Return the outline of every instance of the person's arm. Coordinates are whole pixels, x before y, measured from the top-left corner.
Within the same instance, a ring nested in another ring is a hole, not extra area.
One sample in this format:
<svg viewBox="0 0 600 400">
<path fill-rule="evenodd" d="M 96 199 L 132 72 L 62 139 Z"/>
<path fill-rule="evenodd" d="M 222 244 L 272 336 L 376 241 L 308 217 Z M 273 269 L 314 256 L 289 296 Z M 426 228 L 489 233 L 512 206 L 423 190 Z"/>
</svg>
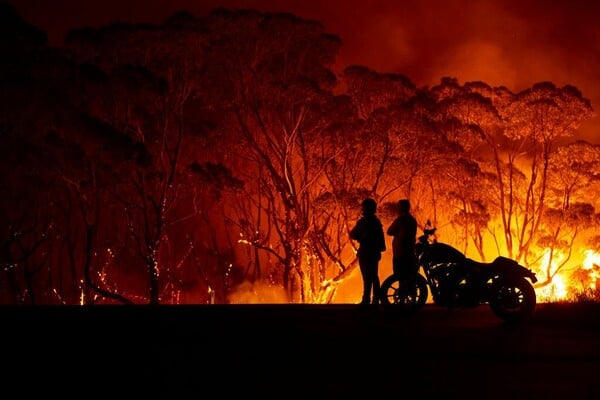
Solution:
<svg viewBox="0 0 600 400">
<path fill-rule="evenodd" d="M 395 236 L 397 232 L 398 219 L 395 219 L 392 223 L 388 228 L 387 231 L 387 235 L 391 236 Z"/>
<path fill-rule="evenodd" d="M 363 234 L 364 229 L 363 226 L 365 224 L 361 223 L 363 222 L 362 218 L 358 220 L 358 221 L 354 227 L 350 232 L 350 238 L 354 240 L 360 240 Z"/>
<path fill-rule="evenodd" d="M 381 227 L 378 231 L 379 248 L 380 252 L 384 252 L 386 249 L 385 237 L 384 236 L 383 228 Z"/>
</svg>

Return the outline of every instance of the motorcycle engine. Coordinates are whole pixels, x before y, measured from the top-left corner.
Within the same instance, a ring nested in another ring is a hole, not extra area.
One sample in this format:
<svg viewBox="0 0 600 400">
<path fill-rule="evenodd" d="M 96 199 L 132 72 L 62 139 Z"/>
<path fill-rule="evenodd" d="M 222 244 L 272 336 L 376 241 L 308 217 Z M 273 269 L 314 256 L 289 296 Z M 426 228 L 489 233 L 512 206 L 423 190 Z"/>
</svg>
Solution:
<svg viewBox="0 0 600 400">
<path fill-rule="evenodd" d="M 447 306 L 472 307 L 479 305 L 478 290 L 474 285 L 470 284 L 463 263 L 441 263 L 430 267 L 429 271 L 429 275 L 436 287 L 434 299 L 438 305 Z"/>
</svg>

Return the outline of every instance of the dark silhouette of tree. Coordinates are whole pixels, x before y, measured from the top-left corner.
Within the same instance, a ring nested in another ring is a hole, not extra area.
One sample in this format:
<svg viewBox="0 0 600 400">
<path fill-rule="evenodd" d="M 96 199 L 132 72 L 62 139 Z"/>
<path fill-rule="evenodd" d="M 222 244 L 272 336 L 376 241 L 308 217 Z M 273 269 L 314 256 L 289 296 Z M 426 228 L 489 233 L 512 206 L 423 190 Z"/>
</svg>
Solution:
<svg viewBox="0 0 600 400">
<path fill-rule="evenodd" d="M 185 13 L 178 13 L 161 25 L 138 25 L 116 24 L 96 30 L 86 29 L 71 32 L 68 38 L 69 51 L 80 64 L 93 64 L 106 73 L 109 79 L 105 95 L 90 111 L 96 117 L 120 133 L 121 142 L 115 145 L 133 146 L 136 150 L 126 162 L 132 171 L 121 176 L 124 184 L 116 187 L 113 196 L 121 203 L 127 229 L 146 268 L 148 287 L 148 302 L 155 305 L 162 301 L 176 302 L 181 288 L 173 283 L 183 280 L 182 258 L 190 256 L 192 244 L 185 240 L 175 240 L 178 230 L 177 206 L 195 193 L 188 185 L 189 174 L 184 173 L 186 166 L 194 162 L 196 155 L 193 150 L 203 142 L 203 101 L 200 87 L 205 37 L 201 21 Z M 195 114 L 188 118 L 192 102 Z M 168 243 L 184 243 L 181 247 Z"/>
<path fill-rule="evenodd" d="M 401 74 L 393 73 L 381 73 L 373 70 L 365 66 L 357 65 L 352 65 L 345 68 L 342 75 L 343 82 L 345 86 L 345 93 L 351 97 L 357 109 L 359 119 L 367 120 L 376 109 L 385 108 L 394 103 L 404 103 L 415 95 L 417 89 L 414 83 L 407 77 Z"/>
<path fill-rule="evenodd" d="M 191 186 L 194 194 L 188 207 L 191 211 L 185 214 L 193 217 L 194 224 L 207 227 L 206 230 L 190 229 L 188 238 L 195 266 L 210 295 L 208 302 L 226 303 L 231 287 L 239 283 L 239 277 L 235 276 L 235 271 L 233 261 L 237 259 L 235 252 L 237 245 L 235 241 L 237 231 L 232 231 L 228 211 L 229 205 L 238 202 L 243 196 L 243 182 L 234 176 L 232 172 L 222 164 L 208 162 L 200 164 L 195 162 L 190 164 L 188 169 L 191 176 Z M 222 225 L 222 229 L 215 228 Z"/>
<path fill-rule="evenodd" d="M 5 4 L 0 4 L 0 50 L 3 60 L 0 65 L 0 130 L 2 137 L 0 152 L 2 171 L 0 184 L 6 189 L 1 200 L 1 252 L 2 300 L 8 303 L 51 303 L 61 301 L 69 302 L 73 299 L 69 295 L 76 291 L 79 274 L 69 276 L 67 272 L 53 270 L 53 251 L 57 246 L 57 222 L 54 198 L 57 177 L 52 168 L 52 159 L 45 151 L 45 137 L 60 115 L 64 114 L 63 109 L 66 99 L 62 84 L 70 72 L 59 52 L 48 47 L 45 34 L 23 21 L 13 8 Z"/>
<path fill-rule="evenodd" d="M 291 300 L 302 302 L 327 302 L 335 288 L 327 285 L 328 278 L 339 273 L 340 264 L 332 264 L 322 244 L 323 227 L 315 227 L 314 222 L 318 212 L 314 207 L 314 201 L 321 191 L 324 167 L 317 162 L 318 151 L 314 146 L 333 122 L 331 117 L 335 111 L 332 90 L 336 78 L 329 69 L 341 44 L 339 38 L 326 33 L 320 23 L 301 19 L 289 14 L 274 14 L 251 11 L 216 10 L 208 17 L 208 24 L 214 35 L 211 59 L 222 103 L 228 107 L 230 122 L 227 127 L 235 136 L 230 143 L 240 142 L 239 156 L 231 160 L 232 168 L 243 172 L 246 199 L 238 203 L 238 216 L 236 220 L 241 237 L 240 243 L 250 246 L 253 250 L 252 259 L 255 269 L 251 276 L 258 277 L 264 276 L 276 285 L 281 285 L 289 294 Z M 262 272 L 262 262 L 267 270 Z"/>
</svg>

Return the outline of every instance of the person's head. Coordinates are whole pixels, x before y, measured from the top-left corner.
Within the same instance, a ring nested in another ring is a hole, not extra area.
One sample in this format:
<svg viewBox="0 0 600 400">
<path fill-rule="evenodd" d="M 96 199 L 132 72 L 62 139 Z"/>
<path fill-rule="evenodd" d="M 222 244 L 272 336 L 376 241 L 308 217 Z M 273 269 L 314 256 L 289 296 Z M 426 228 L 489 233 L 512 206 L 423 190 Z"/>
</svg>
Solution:
<svg viewBox="0 0 600 400">
<path fill-rule="evenodd" d="M 400 201 L 399 199 L 398 206 L 399 212 L 403 214 L 407 214 L 410 213 L 410 201 L 407 199 L 401 199 Z"/>
<path fill-rule="evenodd" d="M 374 215 L 376 212 L 377 205 L 375 200 L 371 198 L 367 198 L 362 201 L 362 213 L 365 215 Z"/>
</svg>

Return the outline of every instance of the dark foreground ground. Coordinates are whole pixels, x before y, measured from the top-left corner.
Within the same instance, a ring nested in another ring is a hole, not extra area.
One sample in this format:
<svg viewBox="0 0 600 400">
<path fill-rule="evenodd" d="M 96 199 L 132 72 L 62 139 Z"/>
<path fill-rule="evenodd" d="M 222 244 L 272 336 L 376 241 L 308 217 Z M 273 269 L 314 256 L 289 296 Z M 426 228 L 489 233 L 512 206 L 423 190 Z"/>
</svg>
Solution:
<svg viewBox="0 0 600 400">
<path fill-rule="evenodd" d="M 448 310 L 429 305 L 416 315 L 404 317 L 377 310 L 362 310 L 353 305 L 238 305 L 145 307 L 141 306 L 0 308 L 2 326 L 1 343 L 4 348 L 1 398 L 29 398 L 33 395 L 54 398 L 162 398 L 167 399 L 244 397 L 326 399 L 334 398 L 445 399 L 600 399 L 600 304 L 561 305 L 539 304 L 532 319 L 524 324 L 510 325 L 500 321 L 485 305 L 475 309 Z"/>
</svg>

